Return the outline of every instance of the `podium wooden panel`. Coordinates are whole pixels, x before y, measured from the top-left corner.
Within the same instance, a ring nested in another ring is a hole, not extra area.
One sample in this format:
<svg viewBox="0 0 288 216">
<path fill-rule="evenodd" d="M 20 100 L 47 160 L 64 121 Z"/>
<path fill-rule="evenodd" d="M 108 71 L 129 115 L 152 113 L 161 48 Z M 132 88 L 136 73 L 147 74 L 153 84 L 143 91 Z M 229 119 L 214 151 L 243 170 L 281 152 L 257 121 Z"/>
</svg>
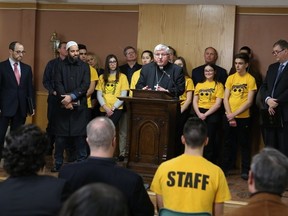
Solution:
<svg viewBox="0 0 288 216">
<path fill-rule="evenodd" d="M 128 126 L 127 143 L 129 147 L 129 153 L 127 167 L 135 171 L 141 175 L 146 183 L 150 183 L 159 164 L 160 164 L 167 159 L 174 157 L 174 149 L 175 143 L 177 113 L 180 112 L 180 105 L 178 100 L 174 100 L 170 93 L 155 91 L 133 90 L 133 97 L 120 97 L 119 99 L 124 100 L 127 106 Z"/>
</svg>

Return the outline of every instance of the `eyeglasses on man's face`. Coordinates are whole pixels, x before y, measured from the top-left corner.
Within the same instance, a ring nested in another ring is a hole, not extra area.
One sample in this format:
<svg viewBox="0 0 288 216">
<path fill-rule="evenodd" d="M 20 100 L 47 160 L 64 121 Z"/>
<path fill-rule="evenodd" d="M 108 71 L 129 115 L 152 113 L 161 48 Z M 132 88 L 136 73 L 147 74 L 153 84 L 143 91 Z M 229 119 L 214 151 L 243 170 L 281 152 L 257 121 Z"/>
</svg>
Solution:
<svg viewBox="0 0 288 216">
<path fill-rule="evenodd" d="M 283 49 L 279 51 L 278 50 L 274 50 L 272 51 L 272 55 L 277 55 L 285 50 L 286 49 Z"/>
<path fill-rule="evenodd" d="M 156 58 L 165 57 L 169 55 L 170 54 L 164 53 L 154 53 L 154 56 L 158 57 Z"/>
</svg>

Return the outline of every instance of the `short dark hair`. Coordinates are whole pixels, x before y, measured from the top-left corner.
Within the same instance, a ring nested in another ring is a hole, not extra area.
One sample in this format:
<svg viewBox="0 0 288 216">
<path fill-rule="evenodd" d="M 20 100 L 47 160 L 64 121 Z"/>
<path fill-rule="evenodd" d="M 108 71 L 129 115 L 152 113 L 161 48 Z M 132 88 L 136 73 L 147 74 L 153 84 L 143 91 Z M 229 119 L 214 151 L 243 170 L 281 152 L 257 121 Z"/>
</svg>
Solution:
<svg viewBox="0 0 288 216">
<path fill-rule="evenodd" d="M 288 49 L 288 42 L 285 40 L 282 39 L 278 40 L 278 41 L 274 43 L 273 47 L 277 46 L 278 45 L 283 49 Z"/>
<path fill-rule="evenodd" d="M 14 177 L 21 176 L 27 176 L 36 174 L 39 170 L 43 168 L 45 164 L 45 155 L 47 150 L 48 144 L 48 139 L 45 133 L 41 131 L 41 129 L 35 125 L 31 124 L 26 125 L 22 125 L 17 130 L 11 131 L 6 138 L 6 146 L 3 151 L 4 163 L 4 168 L 9 175 Z"/>
<path fill-rule="evenodd" d="M 251 48 L 247 46 L 244 46 L 240 48 L 240 51 L 243 50 L 247 51 L 248 54 L 251 54 Z"/>
<path fill-rule="evenodd" d="M 207 133 L 207 127 L 206 122 L 197 117 L 190 117 L 186 122 L 184 126 L 183 133 L 183 135 L 186 141 L 186 144 L 191 147 L 201 147 L 204 143 L 207 138 L 208 134 Z"/>
<path fill-rule="evenodd" d="M 87 50 L 86 45 L 82 44 L 78 44 L 78 48 L 79 50 L 83 49 Z"/>
<path fill-rule="evenodd" d="M 250 59 L 248 55 L 249 54 L 243 53 L 239 53 L 235 55 L 234 58 L 234 62 L 236 58 L 237 59 L 241 59 L 244 60 L 245 63 L 249 63 L 249 59 Z"/>
<path fill-rule="evenodd" d="M 137 52 L 135 48 L 131 46 L 128 46 L 124 48 L 123 52 L 124 56 L 128 55 L 126 53 L 128 49 L 133 49 L 136 54 Z"/>
<path fill-rule="evenodd" d="M 9 50 L 13 50 L 14 52 L 15 46 L 18 42 L 19 43 L 18 41 L 14 41 L 10 43 L 9 46 Z"/>
<path fill-rule="evenodd" d="M 58 48 L 59 50 L 64 43 L 66 46 L 67 42 L 65 41 L 60 41 L 59 46 L 58 44 Z"/>
<path fill-rule="evenodd" d="M 283 154 L 277 150 L 272 148 L 264 148 L 262 151 L 253 157 L 251 165 L 251 171 L 254 177 L 256 191 L 262 191 L 274 193 L 281 195 L 284 192 L 288 185 L 288 158 Z"/>
<path fill-rule="evenodd" d="M 85 216 L 89 216 L 93 215 L 98 216 L 128 216 L 128 209 L 127 202 L 122 192 L 116 188 L 107 184 L 103 183 L 93 183 L 82 187 L 72 194 L 64 204 L 60 212 L 60 216 L 74 216 L 78 215 Z"/>
</svg>

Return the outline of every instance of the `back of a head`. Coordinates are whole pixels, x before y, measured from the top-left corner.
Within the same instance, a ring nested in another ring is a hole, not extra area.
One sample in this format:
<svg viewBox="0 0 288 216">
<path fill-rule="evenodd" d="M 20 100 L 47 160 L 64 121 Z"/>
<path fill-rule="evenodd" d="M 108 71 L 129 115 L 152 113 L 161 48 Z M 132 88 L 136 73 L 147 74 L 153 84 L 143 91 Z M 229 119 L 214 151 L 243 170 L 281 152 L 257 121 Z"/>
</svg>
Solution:
<svg viewBox="0 0 288 216">
<path fill-rule="evenodd" d="M 91 149 L 95 148 L 99 148 L 108 149 L 111 144 L 111 143 L 115 136 L 115 127 L 113 123 L 109 118 L 105 117 L 97 117 L 90 121 L 88 125 L 87 126 L 87 135 L 88 143 Z"/>
<path fill-rule="evenodd" d="M 262 151 L 253 157 L 251 167 L 251 171 L 254 177 L 255 183 L 255 189 L 259 192 L 263 191 L 268 192 L 279 194 L 279 195 L 283 193 L 288 185 L 288 158 L 283 154 L 277 150 L 272 148 L 264 148 Z"/>
<path fill-rule="evenodd" d="M 103 183 L 95 183 L 84 186 L 71 195 L 68 200 L 64 204 L 60 212 L 60 216 L 128 216 L 128 209 L 126 200 L 124 196 L 121 191 L 114 187 Z"/>
<path fill-rule="evenodd" d="M 184 138 L 185 136 L 186 143 L 189 147 L 193 148 L 197 148 L 202 146 L 207 138 L 207 126 L 205 122 L 199 118 L 195 117 L 190 117 L 186 122 L 184 126 L 183 133 Z"/>
<path fill-rule="evenodd" d="M 41 131 L 40 128 L 32 124 L 22 125 L 17 129 L 10 132 L 6 139 L 7 144 L 3 151 L 4 163 L 4 168 L 8 174 L 15 177 L 18 176 L 24 176 L 36 174 L 40 169 L 44 167 L 45 163 L 45 154 L 47 149 L 48 143 L 48 139 L 44 132 Z"/>
</svg>

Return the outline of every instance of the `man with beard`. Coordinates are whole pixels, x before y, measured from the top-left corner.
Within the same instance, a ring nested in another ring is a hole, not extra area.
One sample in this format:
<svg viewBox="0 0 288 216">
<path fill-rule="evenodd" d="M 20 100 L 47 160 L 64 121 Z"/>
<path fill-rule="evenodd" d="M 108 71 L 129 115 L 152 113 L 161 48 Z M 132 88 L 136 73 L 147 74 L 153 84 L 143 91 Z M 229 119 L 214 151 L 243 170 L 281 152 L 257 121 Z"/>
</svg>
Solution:
<svg viewBox="0 0 288 216">
<path fill-rule="evenodd" d="M 63 164 L 63 155 L 65 144 L 74 145 L 76 146 L 76 157 L 77 161 L 84 160 L 87 156 L 85 136 L 86 136 L 87 114 L 87 102 L 86 93 L 90 84 L 90 71 L 89 66 L 78 58 L 79 54 L 78 44 L 74 41 L 69 41 L 66 45 L 66 49 L 68 52 L 68 56 L 60 63 L 56 67 L 54 76 L 56 93 L 58 98 L 58 105 L 55 109 L 55 133 L 56 137 L 55 142 L 55 151 L 54 156 L 55 160 L 55 164 L 51 171 L 54 172 L 58 172 Z"/>
</svg>

